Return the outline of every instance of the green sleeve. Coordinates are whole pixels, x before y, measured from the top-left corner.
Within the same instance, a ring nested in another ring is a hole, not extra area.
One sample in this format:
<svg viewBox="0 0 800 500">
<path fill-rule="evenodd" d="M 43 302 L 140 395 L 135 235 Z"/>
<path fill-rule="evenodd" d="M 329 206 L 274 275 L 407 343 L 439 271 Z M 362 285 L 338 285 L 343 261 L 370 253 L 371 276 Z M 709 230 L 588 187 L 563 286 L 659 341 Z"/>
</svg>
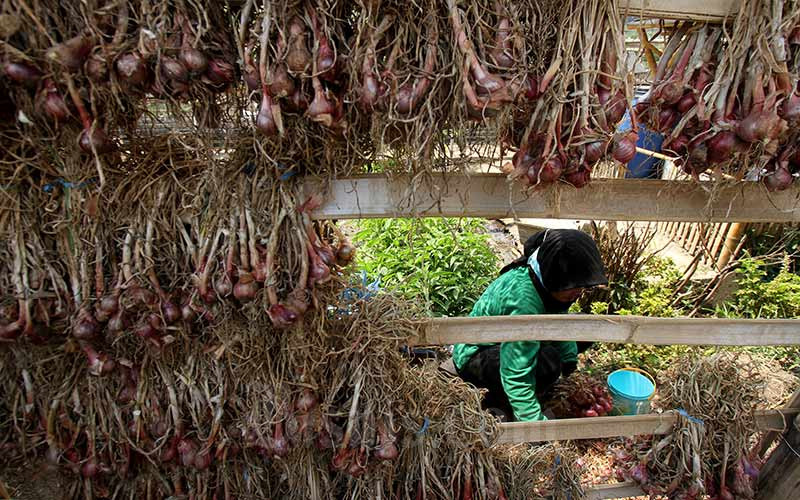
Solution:
<svg viewBox="0 0 800 500">
<path fill-rule="evenodd" d="M 538 341 L 503 342 L 500 353 L 501 379 L 504 389 L 512 408 L 516 420 L 522 421 L 548 420 L 542 413 L 541 407 L 536 395 L 536 380 L 535 375 L 539 345 Z"/>
<path fill-rule="evenodd" d="M 578 351 L 576 342 L 572 341 L 560 341 L 556 343 L 556 347 L 559 352 L 561 361 L 563 363 L 577 362 L 577 357 Z"/>
</svg>

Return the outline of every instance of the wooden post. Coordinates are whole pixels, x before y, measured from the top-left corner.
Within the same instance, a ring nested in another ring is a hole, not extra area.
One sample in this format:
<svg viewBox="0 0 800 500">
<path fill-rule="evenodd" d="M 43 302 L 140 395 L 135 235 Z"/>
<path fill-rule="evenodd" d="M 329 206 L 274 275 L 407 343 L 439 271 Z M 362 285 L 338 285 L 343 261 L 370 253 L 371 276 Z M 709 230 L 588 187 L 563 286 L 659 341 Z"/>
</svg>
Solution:
<svg viewBox="0 0 800 500">
<path fill-rule="evenodd" d="M 787 500 L 793 498 L 800 498 L 800 458 L 798 458 L 796 450 L 800 450 L 800 431 L 793 423 L 783 437 L 782 441 L 771 455 L 760 472 L 756 500 Z"/>
<path fill-rule="evenodd" d="M 737 247 L 747 226 L 747 223 L 733 223 L 727 233 L 724 245 L 716 264 L 717 268 L 720 269 L 724 268 L 730 261 L 733 256 L 733 252 Z"/>
</svg>

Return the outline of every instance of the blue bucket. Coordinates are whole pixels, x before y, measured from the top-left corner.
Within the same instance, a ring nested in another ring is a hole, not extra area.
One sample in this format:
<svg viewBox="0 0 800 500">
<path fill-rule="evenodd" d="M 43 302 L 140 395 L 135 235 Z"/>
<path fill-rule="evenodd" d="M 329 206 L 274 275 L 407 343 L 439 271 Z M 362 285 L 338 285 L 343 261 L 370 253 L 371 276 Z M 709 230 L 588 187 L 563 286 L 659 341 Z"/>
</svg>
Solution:
<svg viewBox="0 0 800 500">
<path fill-rule="evenodd" d="M 637 368 L 624 368 L 611 373 L 607 378 L 608 388 L 613 400 L 613 408 L 611 413 L 615 415 L 635 415 L 650 413 L 650 401 L 655 393 L 655 381 L 649 374 Z"/>
</svg>

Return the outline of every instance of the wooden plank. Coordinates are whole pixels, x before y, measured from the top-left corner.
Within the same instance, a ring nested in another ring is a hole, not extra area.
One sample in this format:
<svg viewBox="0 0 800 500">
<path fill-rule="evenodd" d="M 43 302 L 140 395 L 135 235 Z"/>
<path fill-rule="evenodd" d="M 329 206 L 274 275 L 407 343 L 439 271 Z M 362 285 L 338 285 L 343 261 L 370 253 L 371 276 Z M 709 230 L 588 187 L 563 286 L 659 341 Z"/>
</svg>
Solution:
<svg viewBox="0 0 800 500">
<path fill-rule="evenodd" d="M 782 500 L 794 498 L 800 498 L 800 458 L 797 451 L 800 447 L 800 429 L 792 425 L 782 437 L 781 442 L 765 463 L 759 474 L 757 500 Z"/>
<path fill-rule="evenodd" d="M 611 220 L 713 222 L 718 221 L 754 222 L 767 221 L 800 222 L 800 185 L 778 193 L 768 193 L 761 183 L 743 182 L 726 186 L 700 185 L 693 181 L 674 181 L 639 179 L 597 179 L 581 190 L 564 183 L 557 183 L 526 195 L 517 183 L 510 184 L 504 174 L 478 174 L 467 176 L 453 174 L 447 177 L 436 176 L 431 186 L 402 176 L 367 175 L 331 181 L 327 189 L 317 183 L 310 183 L 305 187 L 308 193 L 326 192 L 325 202 L 312 215 L 318 219 L 340 219 L 425 216 L 461 216 L 495 218 L 551 218 L 585 220 Z"/>
<path fill-rule="evenodd" d="M 767 452 L 776 438 L 778 438 L 783 431 L 782 427 L 776 427 L 776 430 L 771 430 L 762 437 L 759 443 L 759 452 L 758 454 L 761 458 Z M 800 409 L 800 389 L 798 389 L 792 395 L 785 406 L 787 408 L 796 408 Z"/>
<path fill-rule="evenodd" d="M 433 318 L 415 343 L 421 345 L 447 345 L 459 343 L 494 343 L 530 340 L 551 341 L 591 341 L 659 345 L 679 344 L 692 345 L 800 345 L 800 320 L 733 319 L 711 318 L 661 318 L 634 316 L 581 315 L 556 315 Z"/>
<path fill-rule="evenodd" d="M 647 496 L 638 485 L 632 482 L 625 482 L 623 483 L 598 485 L 584 488 L 585 496 L 585 500 L 601 500 L 643 496 Z"/>
<path fill-rule="evenodd" d="M 617 4 L 621 12 L 631 16 L 636 16 L 644 18 L 685 19 L 710 20 L 720 20 L 726 16 L 736 12 L 739 4 L 738 0 L 706 0 L 699 2 L 692 0 L 618 0 Z"/>
<path fill-rule="evenodd" d="M 528 422 L 500 423 L 501 432 L 497 442 L 501 444 L 565 440 L 596 439 L 614 437 L 644 435 L 661 435 L 670 433 L 679 416 L 674 412 L 666 412 L 661 414 L 650 414 L 630 416 L 591 417 Z M 757 428 L 766 430 L 782 426 L 785 419 L 790 419 L 800 413 L 800 409 L 787 409 L 777 410 L 760 410 L 755 413 Z"/>
</svg>

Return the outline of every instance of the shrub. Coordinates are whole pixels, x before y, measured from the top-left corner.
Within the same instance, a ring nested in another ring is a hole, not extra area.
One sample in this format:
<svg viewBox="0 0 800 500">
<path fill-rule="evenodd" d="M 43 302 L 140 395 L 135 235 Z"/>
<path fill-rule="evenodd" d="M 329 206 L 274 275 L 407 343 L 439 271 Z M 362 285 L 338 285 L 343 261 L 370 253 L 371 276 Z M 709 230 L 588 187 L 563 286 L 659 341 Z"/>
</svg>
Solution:
<svg viewBox="0 0 800 500">
<path fill-rule="evenodd" d="M 359 266 L 366 271 L 370 279 L 379 278 L 382 286 L 392 289 L 412 300 L 423 300 L 429 313 L 436 316 L 462 316 L 469 313 L 472 306 L 486 287 L 497 275 L 498 259 L 488 244 L 489 235 L 484 232 L 482 219 L 468 219 L 431 218 L 427 219 L 377 219 L 361 221 L 354 240 L 359 246 Z"/>
<path fill-rule="evenodd" d="M 765 261 L 749 257 L 740 260 L 740 266 L 736 269 L 738 287 L 731 300 L 716 307 L 714 312 L 718 317 L 739 318 L 763 318 L 767 319 L 796 318 L 800 317 L 800 276 L 789 271 L 790 261 L 787 256 L 778 274 L 769 280 Z"/>
</svg>

